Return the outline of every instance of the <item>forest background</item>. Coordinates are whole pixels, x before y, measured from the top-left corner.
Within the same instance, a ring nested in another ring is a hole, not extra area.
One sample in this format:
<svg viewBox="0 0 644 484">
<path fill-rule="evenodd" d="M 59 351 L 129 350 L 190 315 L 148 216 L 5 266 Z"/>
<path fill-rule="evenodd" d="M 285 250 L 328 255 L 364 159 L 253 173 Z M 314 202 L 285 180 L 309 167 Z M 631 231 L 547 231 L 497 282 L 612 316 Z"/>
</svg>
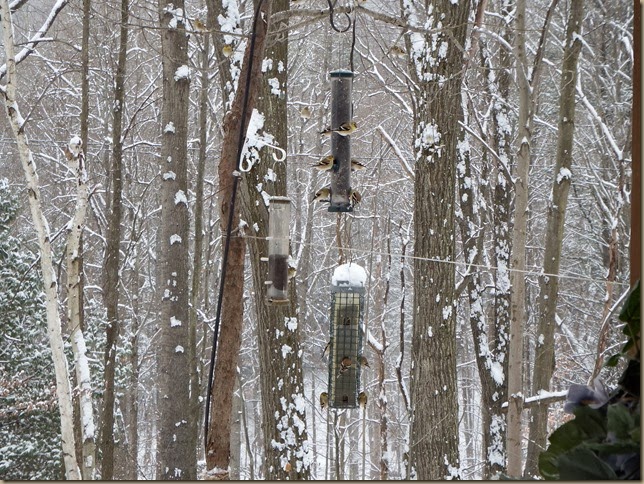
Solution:
<svg viewBox="0 0 644 484">
<path fill-rule="evenodd" d="M 4 53 L 0 75 L 6 115 L 0 121 L 0 479 L 194 479 L 199 478 L 284 479 L 428 479 L 538 476 L 538 456 L 550 432 L 564 421 L 563 400 L 571 383 L 614 382 L 622 368 L 605 368 L 602 362 L 624 343 L 615 315 L 634 279 L 630 269 L 631 212 L 635 143 L 632 137 L 635 3 L 580 0 L 433 1 L 345 0 L 182 1 L 0 0 Z M 331 275 L 339 263 L 364 266 L 368 274 L 363 317 L 368 368 L 361 368 L 365 408 L 339 410 L 319 407 L 319 395 L 327 389 Z M 351 213 L 331 213 L 313 197 L 330 177 L 312 166 L 329 153 L 330 142 L 318 134 L 331 122 L 330 70 L 353 70 L 353 117 L 359 128 L 350 136 L 352 157 L 367 167 L 350 175 L 362 198 Z M 269 196 L 292 198 L 291 253 L 295 270 L 286 305 L 265 303 Z M 204 414 L 210 371 L 214 368 L 208 435 L 204 442 Z M 211 366 L 212 335 L 218 331 L 216 364 Z M 237 165 L 240 135 L 245 142 L 241 167 Z"/>
</svg>

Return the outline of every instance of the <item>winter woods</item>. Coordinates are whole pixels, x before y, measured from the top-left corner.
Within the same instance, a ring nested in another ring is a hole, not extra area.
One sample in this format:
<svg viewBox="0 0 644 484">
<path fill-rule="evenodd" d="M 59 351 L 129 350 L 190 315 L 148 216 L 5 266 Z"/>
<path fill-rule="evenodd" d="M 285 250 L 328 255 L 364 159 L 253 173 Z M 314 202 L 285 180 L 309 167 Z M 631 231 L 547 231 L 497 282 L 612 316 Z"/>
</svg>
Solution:
<svg viewBox="0 0 644 484">
<path fill-rule="evenodd" d="M 0 131 L 0 479 L 429 479 L 539 476 L 539 456 L 552 430 L 569 418 L 562 410 L 567 388 L 599 378 L 613 388 L 622 369 L 603 366 L 625 340 L 615 316 L 630 286 L 631 200 L 634 190 L 631 121 L 633 100 L 634 14 L 631 2 L 598 4 L 576 0 L 434 0 L 322 0 L 186 1 L 0 0 L 1 27 L 0 92 L 4 107 Z M 364 362 L 348 360 L 361 368 L 355 408 L 334 408 L 329 392 L 331 281 L 336 266 L 353 263 L 367 271 L 361 325 Z M 267 300 L 269 203 L 272 195 L 291 198 L 287 303 L 275 304 Z M 352 212 L 328 212 L 329 197 L 332 136 L 350 138 Z M 332 126 L 329 71 L 352 70 L 352 129 Z"/>
</svg>

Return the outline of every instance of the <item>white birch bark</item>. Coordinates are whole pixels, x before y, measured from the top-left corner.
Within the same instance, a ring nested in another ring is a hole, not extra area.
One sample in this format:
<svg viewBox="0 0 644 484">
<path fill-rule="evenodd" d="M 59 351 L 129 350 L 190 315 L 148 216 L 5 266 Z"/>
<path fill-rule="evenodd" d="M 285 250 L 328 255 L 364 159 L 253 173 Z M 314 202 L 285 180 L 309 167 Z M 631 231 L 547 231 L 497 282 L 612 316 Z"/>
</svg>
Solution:
<svg viewBox="0 0 644 484">
<path fill-rule="evenodd" d="M 66 479 L 71 480 L 79 480 L 81 476 L 76 458 L 73 425 L 73 412 L 68 364 L 64 354 L 60 315 L 58 311 L 58 297 L 56 277 L 53 268 L 49 226 L 42 211 L 38 177 L 35 164 L 24 129 L 24 120 L 20 113 L 16 99 L 17 95 L 17 86 L 16 63 L 11 14 L 7 0 L 0 0 L 0 13 L 6 62 L 7 82 L 6 87 L 0 89 L 4 98 L 6 111 L 17 146 L 27 182 L 30 208 L 38 240 L 46 301 L 46 314 L 48 333 L 55 373 L 56 390 L 61 420 L 61 436 Z"/>
<path fill-rule="evenodd" d="M 68 162 L 73 172 L 77 187 L 76 210 L 68 225 L 67 247 L 66 251 L 68 308 L 68 315 L 71 332 L 72 349 L 75 363 L 76 380 L 79 388 L 80 404 L 80 413 L 82 444 L 82 460 L 81 471 L 83 479 L 92 479 L 95 467 L 95 429 L 92 400 L 92 392 L 89 365 L 86 353 L 86 347 L 81 325 L 81 301 L 82 295 L 78 288 L 81 279 L 80 246 L 81 235 L 85 223 L 88 201 L 88 177 L 85 168 L 85 158 L 82 148 L 73 146 L 76 142 L 80 143 L 80 137 L 74 137 L 70 142 L 71 151 L 67 152 Z"/>
</svg>

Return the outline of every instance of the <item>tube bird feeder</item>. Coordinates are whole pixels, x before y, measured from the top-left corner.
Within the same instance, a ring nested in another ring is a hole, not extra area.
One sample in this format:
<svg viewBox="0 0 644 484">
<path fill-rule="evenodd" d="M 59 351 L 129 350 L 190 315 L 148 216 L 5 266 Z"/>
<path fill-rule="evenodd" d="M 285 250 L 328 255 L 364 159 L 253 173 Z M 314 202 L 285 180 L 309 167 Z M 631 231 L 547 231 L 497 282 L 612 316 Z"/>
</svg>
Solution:
<svg viewBox="0 0 644 484">
<path fill-rule="evenodd" d="M 267 299 L 270 303 L 279 304 L 288 302 L 288 268 L 289 244 L 290 206 L 291 202 L 288 197 L 271 196 L 269 203 L 268 255 L 268 265 L 269 265 L 267 285 L 269 285 L 267 292 Z"/>
<path fill-rule="evenodd" d="M 333 408 L 356 408 L 358 404 L 358 394 L 360 386 L 361 369 L 360 358 L 363 353 L 363 319 L 366 272 L 361 266 L 352 263 L 340 265 L 336 268 L 332 279 L 329 353 L 328 390 L 328 396 L 329 406 Z"/>
<path fill-rule="evenodd" d="M 341 135 L 334 131 L 331 135 L 331 152 L 334 158 L 334 165 L 331 171 L 331 189 L 330 202 L 328 212 L 349 212 L 354 209 L 350 199 L 351 185 L 351 148 L 350 135 Z M 352 90 L 352 84 L 354 75 L 352 71 L 344 70 L 336 70 L 329 73 L 331 81 L 331 129 L 336 129 L 353 121 Z"/>
</svg>

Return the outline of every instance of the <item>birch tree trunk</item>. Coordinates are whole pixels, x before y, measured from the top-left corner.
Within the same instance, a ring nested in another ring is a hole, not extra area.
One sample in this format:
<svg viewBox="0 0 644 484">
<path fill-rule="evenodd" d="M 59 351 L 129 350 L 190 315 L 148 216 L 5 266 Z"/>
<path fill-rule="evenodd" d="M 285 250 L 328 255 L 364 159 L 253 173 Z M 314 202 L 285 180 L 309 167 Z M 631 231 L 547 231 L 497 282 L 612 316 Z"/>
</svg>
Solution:
<svg viewBox="0 0 644 484">
<path fill-rule="evenodd" d="M 190 410 L 189 307 L 189 219 L 187 193 L 187 160 L 188 112 L 190 77 L 184 0 L 159 0 L 159 9 L 163 71 L 163 101 L 161 111 L 161 125 L 162 131 L 160 169 L 162 178 L 160 194 L 161 202 L 161 225 L 158 232 L 157 249 L 157 276 L 160 308 L 159 315 L 158 373 L 159 403 L 159 426 L 157 446 L 158 478 L 166 480 L 196 480 L 196 450 L 192 445 L 194 441 L 189 424 Z"/>
<path fill-rule="evenodd" d="M 28 188 L 28 196 L 32 218 L 37 235 L 46 304 L 46 312 L 49 340 L 55 372 L 56 388 L 61 424 L 61 437 L 66 480 L 80 480 L 81 475 L 76 456 L 73 423 L 73 412 L 69 368 L 64 354 L 60 315 L 58 311 L 58 292 L 52 257 L 50 230 L 42 210 L 39 182 L 35 164 L 24 129 L 25 121 L 21 115 L 17 101 L 17 76 L 13 34 L 13 26 L 8 0 L 0 0 L 0 13 L 6 62 L 7 84 L 0 91 L 4 99 L 6 113 L 17 145 Z"/>
<path fill-rule="evenodd" d="M 79 390 L 79 408 L 82 461 L 81 472 L 84 480 L 92 479 L 95 467 L 95 430 L 90 373 L 82 327 L 82 293 L 79 289 L 82 271 L 80 245 L 88 204 L 88 177 L 85 168 L 85 157 L 81 147 L 73 153 L 67 152 L 70 167 L 75 175 L 74 179 L 77 187 L 77 197 L 75 213 L 67 228 L 68 232 L 66 252 L 67 273 L 68 315 L 71 332 L 72 351 L 74 356 L 76 379 Z M 74 137 L 70 143 L 83 143 L 79 137 Z"/>
<path fill-rule="evenodd" d="M 102 454 L 101 480 L 112 480 L 114 476 L 114 430 L 115 369 L 117 342 L 120 329 L 120 321 L 118 312 L 119 294 L 119 277 L 123 184 L 122 180 L 123 164 L 123 149 L 122 126 L 125 97 L 124 87 L 126 70 L 129 9 L 129 0 L 121 0 L 120 40 L 115 82 L 112 134 L 113 145 L 109 175 L 111 179 L 111 195 L 109 206 L 104 265 L 104 282 L 103 293 L 107 316 L 106 341 L 104 358 L 105 364 L 102 423 L 100 443 Z"/>
<path fill-rule="evenodd" d="M 548 206 L 546 224 L 543 273 L 539 278 L 539 295 L 537 300 L 538 316 L 538 324 L 532 385 L 532 395 L 536 395 L 541 391 L 548 391 L 554 370 L 554 335 L 559 283 L 559 272 L 564 230 L 564 225 L 572 174 L 571 172 L 575 114 L 575 95 L 577 80 L 577 64 L 581 49 L 581 23 L 583 19 L 583 0 L 571 0 L 567 27 L 560 85 L 560 98 L 557 146 L 551 200 Z M 538 455 L 546 449 L 547 432 L 548 404 L 541 404 L 531 408 L 530 431 L 524 477 L 538 476 Z"/>
<path fill-rule="evenodd" d="M 450 262 L 455 260 L 455 163 L 458 138 L 458 111 L 455 107 L 461 105 L 461 86 L 463 62 L 463 52 L 470 2 L 466 0 L 455 5 L 447 0 L 439 0 L 425 7 L 428 29 L 440 28 L 448 30 L 424 35 L 423 46 L 412 53 L 420 84 L 415 121 L 415 151 L 416 157 L 414 223 L 415 244 L 414 277 L 414 319 L 411 358 L 411 398 L 412 416 L 410 434 L 410 458 L 418 480 L 435 480 L 459 476 L 458 443 L 458 410 L 456 360 L 455 267 Z M 449 263 L 432 263 L 429 259 L 444 261 Z"/>
</svg>

